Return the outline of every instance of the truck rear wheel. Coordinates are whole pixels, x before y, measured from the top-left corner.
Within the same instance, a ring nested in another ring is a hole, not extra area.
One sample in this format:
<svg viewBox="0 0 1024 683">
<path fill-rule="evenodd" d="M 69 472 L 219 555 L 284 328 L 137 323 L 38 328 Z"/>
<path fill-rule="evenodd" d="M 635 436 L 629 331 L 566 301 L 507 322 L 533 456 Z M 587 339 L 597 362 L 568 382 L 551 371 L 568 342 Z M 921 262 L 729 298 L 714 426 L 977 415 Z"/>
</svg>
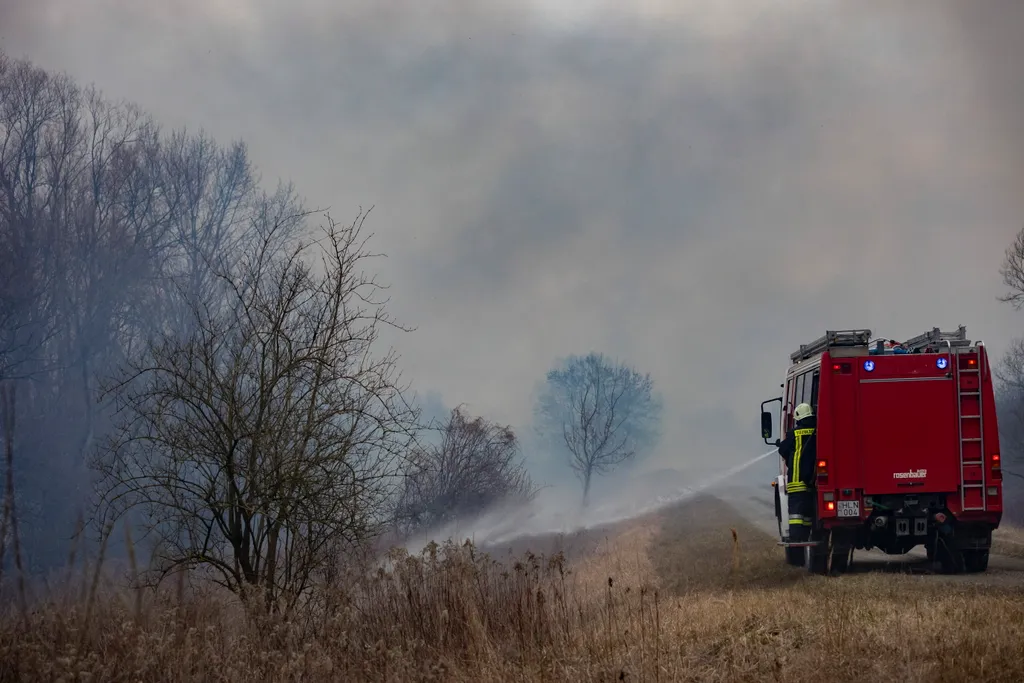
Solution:
<svg viewBox="0 0 1024 683">
<path fill-rule="evenodd" d="M 803 566 L 805 557 L 804 548 L 800 547 L 785 547 L 785 555 L 787 564 L 798 567 Z"/>
<path fill-rule="evenodd" d="M 781 508 L 781 502 L 778 488 L 775 488 L 774 495 L 775 510 L 780 538 L 784 541 L 788 539 L 788 523 L 784 525 L 783 520 L 783 514 Z"/>
<path fill-rule="evenodd" d="M 967 550 L 963 551 L 963 561 L 964 571 L 971 573 L 977 573 L 984 572 L 988 569 L 989 555 L 989 550 Z"/>
<path fill-rule="evenodd" d="M 834 548 L 832 554 L 831 568 L 834 573 L 844 573 L 848 571 L 851 561 L 852 549 L 848 548 Z"/>
<path fill-rule="evenodd" d="M 823 539 L 821 534 L 812 534 L 810 540 L 822 542 L 820 545 L 812 546 L 806 546 L 805 551 L 804 564 L 809 573 L 823 575 L 827 573 L 828 569 L 829 549 L 827 543 L 827 536 Z"/>
<path fill-rule="evenodd" d="M 941 540 L 940 540 L 936 549 L 935 554 L 939 562 L 942 574 L 958 574 L 964 572 L 965 555 L 962 551 L 953 547 Z"/>
</svg>

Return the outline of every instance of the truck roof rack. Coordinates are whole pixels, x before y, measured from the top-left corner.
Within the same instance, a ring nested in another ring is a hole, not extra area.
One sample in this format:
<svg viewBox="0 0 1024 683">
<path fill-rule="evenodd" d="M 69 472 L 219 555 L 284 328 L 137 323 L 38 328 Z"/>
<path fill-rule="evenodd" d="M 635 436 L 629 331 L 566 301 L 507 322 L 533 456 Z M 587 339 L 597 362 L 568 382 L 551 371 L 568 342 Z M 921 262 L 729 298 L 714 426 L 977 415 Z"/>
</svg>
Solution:
<svg viewBox="0 0 1024 683">
<path fill-rule="evenodd" d="M 838 347 L 869 347 L 874 343 L 878 347 L 868 353 L 893 353 L 883 345 L 888 344 L 888 339 L 872 340 L 872 332 L 868 329 L 827 331 L 825 335 L 807 344 L 801 345 L 797 351 L 791 354 L 791 360 L 794 364 L 818 355 L 830 349 Z M 893 340 L 892 344 L 901 348 L 894 352 L 901 353 L 938 352 L 944 348 L 958 350 L 972 347 L 972 342 L 967 336 L 966 326 L 961 325 L 955 332 L 944 332 L 936 327 L 901 344 Z"/>
<path fill-rule="evenodd" d="M 798 351 L 791 354 L 791 361 L 795 363 L 822 353 L 830 348 L 837 347 L 847 347 L 868 346 L 872 333 L 869 329 L 850 330 L 826 331 L 825 335 L 807 344 L 800 346 Z"/>
<path fill-rule="evenodd" d="M 937 351 L 939 346 L 944 346 L 948 341 L 950 348 L 971 347 L 971 340 L 967 338 L 966 326 L 960 325 L 956 332 L 943 332 L 937 327 L 928 332 L 924 333 L 901 344 L 908 352 L 913 353 L 929 347 L 935 347 Z"/>
</svg>

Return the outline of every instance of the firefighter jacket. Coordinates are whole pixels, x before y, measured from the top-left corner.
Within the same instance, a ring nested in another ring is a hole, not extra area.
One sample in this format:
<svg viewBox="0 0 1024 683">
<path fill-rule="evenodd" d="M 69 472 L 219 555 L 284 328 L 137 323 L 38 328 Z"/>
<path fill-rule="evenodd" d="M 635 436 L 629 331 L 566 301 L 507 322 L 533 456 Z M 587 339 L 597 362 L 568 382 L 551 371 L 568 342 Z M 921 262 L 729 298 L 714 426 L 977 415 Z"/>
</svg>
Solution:
<svg viewBox="0 0 1024 683">
<path fill-rule="evenodd" d="M 812 416 L 799 421 L 780 443 L 778 450 L 780 455 L 786 463 L 787 475 L 787 493 L 798 493 L 812 490 L 814 486 L 814 479 L 816 459 L 816 418 Z"/>
</svg>

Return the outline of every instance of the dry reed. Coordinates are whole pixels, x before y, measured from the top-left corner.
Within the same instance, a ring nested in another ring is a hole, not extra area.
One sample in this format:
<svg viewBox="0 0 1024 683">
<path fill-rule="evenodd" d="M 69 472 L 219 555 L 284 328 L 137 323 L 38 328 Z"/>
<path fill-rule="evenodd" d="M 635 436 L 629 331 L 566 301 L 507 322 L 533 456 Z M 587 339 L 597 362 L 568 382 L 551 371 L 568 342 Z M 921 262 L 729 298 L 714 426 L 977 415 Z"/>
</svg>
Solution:
<svg viewBox="0 0 1024 683">
<path fill-rule="evenodd" d="M 705 500 L 599 532 L 606 539 L 590 543 L 585 553 L 497 557 L 466 544 L 431 545 L 419 556 L 393 550 L 387 566 L 322 590 L 322 599 L 289 619 L 247 616 L 227 597 L 199 586 L 185 591 L 183 576 L 174 589 L 140 592 L 90 578 L 83 596 L 50 600 L 21 618 L 13 608 L 0 620 L 0 681 L 498 681 L 711 681 L 1024 680 L 1020 645 L 1024 631 L 1024 602 L 1021 589 L 886 573 L 851 574 L 838 579 L 814 577 L 784 565 L 774 543 L 714 500 Z"/>
</svg>

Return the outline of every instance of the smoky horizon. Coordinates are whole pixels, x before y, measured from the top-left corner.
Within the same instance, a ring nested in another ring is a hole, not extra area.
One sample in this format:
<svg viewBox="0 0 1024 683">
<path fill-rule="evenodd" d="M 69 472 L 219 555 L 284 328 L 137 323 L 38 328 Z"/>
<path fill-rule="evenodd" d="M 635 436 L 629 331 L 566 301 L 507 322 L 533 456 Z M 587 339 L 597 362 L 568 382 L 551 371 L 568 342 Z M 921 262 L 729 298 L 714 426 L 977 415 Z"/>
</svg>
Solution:
<svg viewBox="0 0 1024 683">
<path fill-rule="evenodd" d="M 115 0 L 15 0 L 0 7 L 0 53 L 85 89 L 94 84 L 103 101 L 153 119 L 146 135 L 180 144 L 181 178 L 187 177 L 188 145 L 203 136 L 234 161 L 217 181 L 263 203 L 262 217 L 309 210 L 304 225 L 314 231 L 330 216 L 345 225 L 364 214 L 370 259 L 365 267 L 385 285 L 388 310 L 409 332 L 383 326 L 374 348 L 395 353 L 395 377 L 427 420 L 447 420 L 454 407 L 514 431 L 533 484 L 576 496 L 581 486 L 562 453 L 538 435 L 538 406 L 549 373 L 568 358 L 599 354 L 649 376 L 660 415 L 653 447 L 594 480 L 611 518 L 661 495 L 669 499 L 761 456 L 758 404 L 779 394 L 792 353 L 830 330 L 870 329 L 877 338 L 905 340 L 937 327 L 985 341 L 994 364 L 1018 351 L 1022 316 L 1008 301 L 1002 266 L 1024 223 L 1024 82 L 1018 74 L 1024 51 L 1014 29 L 1024 23 L 1024 5 L 1010 1 L 889 3 L 645 2 L 627 7 L 602 0 L 535 2 L 431 0 L 425 3 L 301 0 L 288 4 L 226 0 L 146 4 Z M 46 403 L 34 388 L 18 401 L 41 406 L 19 448 L 19 514 L 35 520 L 34 552 L 61 561 L 82 499 L 80 449 L 104 436 L 92 400 Z M 68 357 L 84 358 L 121 332 L 89 326 L 125 301 L 117 280 L 95 277 L 96 290 L 60 290 L 62 311 L 92 311 L 65 320 Z M 0 176 L 1 227 L 13 236 L 19 195 L 14 172 Z M 64 245 L 69 257 L 46 262 L 55 273 L 73 262 L 84 279 L 98 259 L 83 242 Z M 126 260 L 109 271 L 150 282 L 139 262 Z M 768 457 L 742 475 L 759 486 L 775 464 Z M 131 319 L 143 318 L 167 292 L 132 303 Z M 216 247 L 236 256 L 245 250 L 226 233 Z M 11 307 L 29 288 L 3 283 Z M 204 295 L 216 287 L 212 278 L 189 284 Z M 2 92 L 9 122 L 16 92 Z"/>
</svg>

